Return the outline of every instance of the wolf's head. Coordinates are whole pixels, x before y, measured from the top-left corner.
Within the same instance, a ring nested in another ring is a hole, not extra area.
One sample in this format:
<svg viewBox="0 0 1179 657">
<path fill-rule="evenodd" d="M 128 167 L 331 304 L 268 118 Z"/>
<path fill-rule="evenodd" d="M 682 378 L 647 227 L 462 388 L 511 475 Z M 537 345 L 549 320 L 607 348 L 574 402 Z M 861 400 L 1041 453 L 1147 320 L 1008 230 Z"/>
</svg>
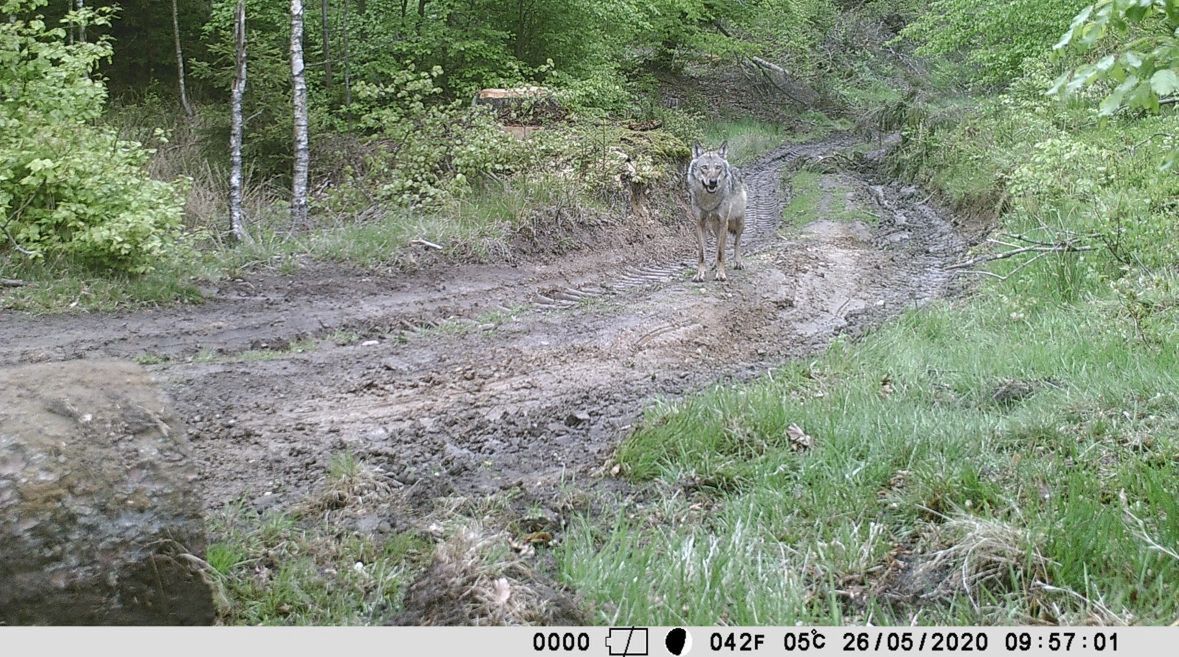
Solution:
<svg viewBox="0 0 1179 657">
<path fill-rule="evenodd" d="M 689 179 L 699 183 L 704 190 L 710 193 L 716 192 L 730 174 L 730 166 L 726 159 L 727 149 L 727 140 L 714 150 L 704 150 L 698 141 L 694 143 L 692 149 L 693 158 L 689 166 Z"/>
</svg>

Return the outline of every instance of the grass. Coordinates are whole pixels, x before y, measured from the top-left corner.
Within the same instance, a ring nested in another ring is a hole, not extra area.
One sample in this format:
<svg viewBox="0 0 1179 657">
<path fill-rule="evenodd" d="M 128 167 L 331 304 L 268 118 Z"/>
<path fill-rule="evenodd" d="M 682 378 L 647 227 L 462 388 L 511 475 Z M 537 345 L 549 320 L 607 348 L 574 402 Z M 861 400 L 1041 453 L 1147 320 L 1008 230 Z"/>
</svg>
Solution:
<svg viewBox="0 0 1179 657">
<path fill-rule="evenodd" d="M 842 181 L 838 175 L 822 174 L 805 168 L 788 175 L 787 185 L 790 191 L 790 200 L 783 211 L 783 218 L 790 226 L 803 226 L 818 220 L 840 221 L 845 222 L 860 221 L 870 225 L 875 223 L 877 218 L 863 207 L 851 194 L 853 188 Z"/>
<path fill-rule="evenodd" d="M 785 127 L 768 122 L 751 119 L 739 119 L 741 120 L 720 121 L 709 123 L 701 143 L 707 148 L 715 148 L 725 141 L 728 141 L 728 159 L 734 164 L 739 166 L 747 164 L 780 145 L 787 139 Z"/>
<path fill-rule="evenodd" d="M 0 258 L 0 279 L 14 279 L 27 283 L 18 287 L 0 287 L 0 309 L 43 314 L 76 311 L 111 311 L 122 308 L 181 303 L 200 303 L 202 296 L 189 272 L 178 262 L 163 263 L 156 271 L 140 276 L 101 272 L 68 263 L 17 262 Z"/>
<path fill-rule="evenodd" d="M 946 305 L 911 313 L 859 344 L 839 343 L 814 362 L 793 364 L 754 384 L 713 390 L 651 413 L 617 453 L 627 477 L 662 483 L 669 501 L 624 511 L 605 529 L 585 520 L 562 547 L 562 573 L 568 583 L 603 606 L 602 623 L 671 624 L 907 623 L 919 611 L 922 623 L 1084 622 L 1109 610 L 1119 619 L 1170 624 L 1179 614 L 1171 583 L 1179 577 L 1179 560 L 1157 551 L 1145 538 L 1179 548 L 1179 503 L 1173 495 L 1179 460 L 1179 360 L 1174 349 L 1152 349 L 1136 343 L 1129 323 L 1112 317 L 1104 302 L 1081 306 L 1044 304 L 1017 321 L 1002 294 L 992 293 L 965 309 Z M 907 600 L 904 582 L 889 578 L 889 556 L 901 549 L 939 573 L 938 554 L 958 566 L 988 558 L 1005 565 L 968 590 L 931 576 L 930 600 Z M 996 539 L 973 549 L 960 529 L 980 522 Z M 1025 382 L 1028 392 L 1014 400 L 996 395 L 1013 381 Z M 792 424 L 812 439 L 810 449 L 791 439 Z M 1127 521 L 1128 512 L 1145 519 L 1145 531 Z M 849 598 L 845 591 L 859 587 L 861 596 Z M 1080 595 L 1044 593 L 1058 588 Z"/>
<path fill-rule="evenodd" d="M 322 489 L 294 510 L 257 512 L 243 504 L 230 505 L 210 517 L 208 530 L 212 540 L 205 556 L 219 591 L 219 619 L 226 624 L 267 625 L 285 624 L 348 625 L 381 623 L 398 610 L 404 590 L 429 557 L 429 541 L 414 532 L 383 532 L 357 529 L 357 520 L 369 515 L 388 516 L 398 504 L 398 498 L 375 473 L 349 454 L 333 457 Z"/>
<path fill-rule="evenodd" d="M 523 187 L 491 186 L 471 198 L 456 200 L 450 212 L 428 215 L 408 211 L 387 213 L 378 218 L 358 221 L 354 218 L 293 235 L 268 226 L 254 227 L 251 242 L 240 244 L 206 244 L 200 251 L 180 253 L 175 259 L 159 263 L 155 271 L 139 276 L 94 270 L 66 262 L 42 263 L 0 258 L 0 278 L 21 280 L 29 284 L 17 287 L 0 287 L 0 308 L 41 314 L 77 311 L 101 311 L 203 301 L 197 282 L 245 275 L 250 270 L 263 266 L 286 275 L 295 275 L 304 259 L 341 263 L 371 269 L 412 265 L 414 248 L 433 250 L 430 246 L 413 247 L 413 243 L 438 245 L 446 256 L 483 261 L 509 256 L 509 234 L 530 216 L 531 209 L 552 201 L 557 192 L 551 183 L 534 183 Z"/>
<path fill-rule="evenodd" d="M 318 341 L 310 337 L 295 340 L 285 345 L 276 345 L 276 348 L 264 348 L 248 350 L 240 353 L 224 357 L 222 360 L 238 362 L 263 361 L 285 358 L 293 354 L 306 353 L 315 350 L 318 346 Z"/>
</svg>

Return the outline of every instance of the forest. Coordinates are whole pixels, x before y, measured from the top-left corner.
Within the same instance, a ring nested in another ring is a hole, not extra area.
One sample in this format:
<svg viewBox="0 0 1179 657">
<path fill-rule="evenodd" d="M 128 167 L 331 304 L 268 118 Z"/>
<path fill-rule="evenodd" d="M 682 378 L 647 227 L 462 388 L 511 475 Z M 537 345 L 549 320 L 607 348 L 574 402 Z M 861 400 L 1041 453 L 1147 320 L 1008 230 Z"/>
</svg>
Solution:
<svg viewBox="0 0 1179 657">
<path fill-rule="evenodd" d="M 208 544 L 191 556 L 213 591 L 218 624 L 596 624 L 629 625 L 952 624 L 1173 624 L 1179 620 L 1179 89 L 1179 0 L 823 0 L 0 0 L 0 366 L 108 357 L 132 361 L 161 383 L 188 429 Z M 748 187 L 746 268 L 721 281 L 691 282 L 696 252 L 683 176 L 697 142 L 726 150 Z"/>
</svg>

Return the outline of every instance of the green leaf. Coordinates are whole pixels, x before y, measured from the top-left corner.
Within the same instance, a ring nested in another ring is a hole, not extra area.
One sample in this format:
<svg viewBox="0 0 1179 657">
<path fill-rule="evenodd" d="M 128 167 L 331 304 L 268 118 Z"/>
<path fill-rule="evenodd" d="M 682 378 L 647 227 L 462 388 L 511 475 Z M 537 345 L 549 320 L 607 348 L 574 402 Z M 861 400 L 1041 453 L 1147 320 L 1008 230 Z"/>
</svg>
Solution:
<svg viewBox="0 0 1179 657">
<path fill-rule="evenodd" d="M 1050 96 L 1060 96 L 1063 94 L 1065 85 L 1066 85 L 1071 77 L 1071 74 L 1066 72 L 1058 77 L 1056 79 L 1050 88 L 1045 93 Z"/>
<path fill-rule="evenodd" d="M 1053 47 L 1054 50 L 1059 50 L 1069 45 L 1073 38 L 1075 30 L 1075 28 L 1071 28 L 1065 32 L 1057 43 Z"/>
<path fill-rule="evenodd" d="M 1127 89 L 1124 88 L 1124 85 L 1120 85 L 1104 99 L 1100 105 L 1099 110 L 1099 115 L 1104 116 L 1109 116 L 1115 113 L 1122 105 Z"/>
<path fill-rule="evenodd" d="M 1150 81 L 1151 88 L 1159 97 L 1166 97 L 1179 91 L 1179 76 L 1174 69 L 1163 69 L 1155 72 Z"/>
</svg>

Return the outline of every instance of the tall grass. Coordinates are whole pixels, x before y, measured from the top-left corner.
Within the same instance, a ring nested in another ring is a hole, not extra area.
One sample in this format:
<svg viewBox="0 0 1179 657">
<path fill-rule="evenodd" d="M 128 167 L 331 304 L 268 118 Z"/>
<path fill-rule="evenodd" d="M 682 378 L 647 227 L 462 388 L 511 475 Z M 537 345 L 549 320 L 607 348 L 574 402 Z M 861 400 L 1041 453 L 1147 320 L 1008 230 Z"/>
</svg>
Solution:
<svg viewBox="0 0 1179 657">
<path fill-rule="evenodd" d="M 707 124 L 702 142 L 705 148 L 716 148 L 723 142 L 728 142 L 728 159 L 735 164 L 740 165 L 747 164 L 763 154 L 782 144 L 787 134 L 786 129 L 782 126 L 754 119 L 739 119 L 741 120 L 713 122 Z"/>
</svg>

